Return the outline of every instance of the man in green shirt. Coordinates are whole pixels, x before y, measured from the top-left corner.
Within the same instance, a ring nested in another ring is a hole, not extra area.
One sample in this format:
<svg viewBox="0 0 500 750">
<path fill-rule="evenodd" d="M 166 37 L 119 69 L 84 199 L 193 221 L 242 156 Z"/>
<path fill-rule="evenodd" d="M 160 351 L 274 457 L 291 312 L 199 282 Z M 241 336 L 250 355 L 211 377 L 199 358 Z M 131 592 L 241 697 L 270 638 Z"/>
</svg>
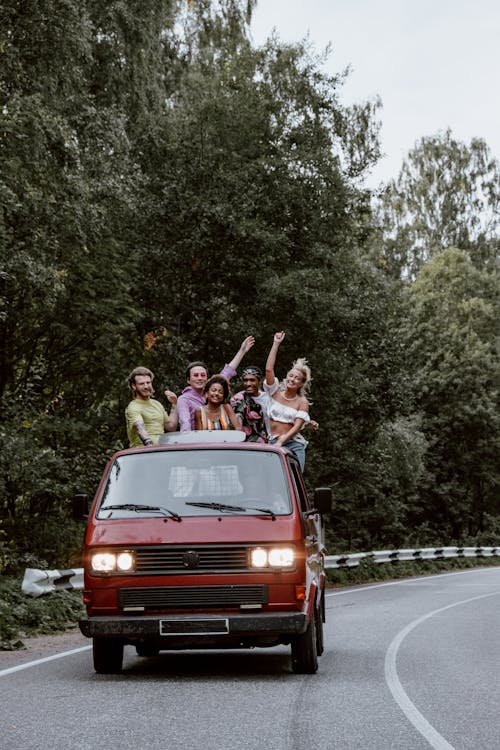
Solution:
<svg viewBox="0 0 500 750">
<path fill-rule="evenodd" d="M 165 431 L 169 432 L 176 431 L 178 424 L 177 405 L 177 397 L 174 392 L 166 390 L 165 395 L 171 406 L 170 417 L 161 403 L 152 397 L 154 393 L 152 382 L 155 376 L 149 369 L 142 367 L 137 367 L 130 373 L 129 381 L 134 397 L 125 410 L 127 431 L 130 447 L 135 447 L 143 445 L 150 445 L 158 443 L 160 437 Z"/>
</svg>

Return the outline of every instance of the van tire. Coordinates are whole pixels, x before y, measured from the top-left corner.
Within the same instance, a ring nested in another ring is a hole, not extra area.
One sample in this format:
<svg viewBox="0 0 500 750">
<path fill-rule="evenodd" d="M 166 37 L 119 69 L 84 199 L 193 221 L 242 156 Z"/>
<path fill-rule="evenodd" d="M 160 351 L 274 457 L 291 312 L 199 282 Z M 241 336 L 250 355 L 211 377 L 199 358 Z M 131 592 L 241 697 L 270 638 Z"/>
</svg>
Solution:
<svg viewBox="0 0 500 750">
<path fill-rule="evenodd" d="M 291 646 L 291 651 L 292 669 L 295 674 L 312 674 L 316 672 L 318 668 L 317 639 L 316 634 L 315 617 L 314 614 L 305 632 L 301 635 L 293 639 Z"/>
<path fill-rule="evenodd" d="M 120 673 L 122 669 L 124 649 L 124 645 L 122 641 L 109 638 L 103 638 L 93 637 L 93 661 L 95 672 L 102 674 L 115 674 Z"/>
<path fill-rule="evenodd" d="M 322 607 L 320 606 L 315 612 L 316 641 L 317 656 L 321 656 L 324 651 L 324 637 L 323 624 Z"/>
</svg>

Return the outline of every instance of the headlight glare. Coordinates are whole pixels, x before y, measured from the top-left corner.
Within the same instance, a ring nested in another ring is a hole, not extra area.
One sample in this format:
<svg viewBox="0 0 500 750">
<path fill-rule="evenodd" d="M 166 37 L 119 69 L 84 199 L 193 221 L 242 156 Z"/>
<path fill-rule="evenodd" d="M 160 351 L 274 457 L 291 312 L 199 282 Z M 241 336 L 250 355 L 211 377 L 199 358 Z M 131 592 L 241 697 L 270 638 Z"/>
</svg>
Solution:
<svg viewBox="0 0 500 750">
<path fill-rule="evenodd" d="M 127 573 L 135 571 L 135 555 L 133 551 L 127 550 L 118 550 L 116 551 L 94 551 L 90 557 L 90 569 L 93 574 L 99 574 L 103 575 L 117 573 Z"/>
<path fill-rule="evenodd" d="M 109 552 L 96 552 L 91 555 L 90 564 L 92 571 L 98 573 L 109 573 L 114 571 L 116 566 L 116 558 L 114 554 Z"/>
<path fill-rule="evenodd" d="M 294 556 L 293 549 L 289 548 L 278 548 L 274 549 L 270 549 L 268 557 L 269 561 L 269 565 L 272 567 L 289 568 L 293 567 L 294 563 Z"/>
<path fill-rule="evenodd" d="M 125 572 L 130 572 L 135 569 L 135 559 L 134 554 L 128 551 L 125 551 L 118 554 L 116 558 L 116 564 L 117 570 Z"/>
<path fill-rule="evenodd" d="M 295 565 L 295 558 L 294 549 L 290 547 L 286 548 L 271 548 L 267 549 L 261 547 L 252 549 L 251 554 L 251 563 L 252 567 L 261 569 L 266 568 L 282 569 L 285 568 L 292 569 Z"/>
<path fill-rule="evenodd" d="M 260 568 L 266 567 L 268 559 L 266 550 L 262 548 L 256 548 L 251 551 L 251 563 L 253 567 Z"/>
</svg>

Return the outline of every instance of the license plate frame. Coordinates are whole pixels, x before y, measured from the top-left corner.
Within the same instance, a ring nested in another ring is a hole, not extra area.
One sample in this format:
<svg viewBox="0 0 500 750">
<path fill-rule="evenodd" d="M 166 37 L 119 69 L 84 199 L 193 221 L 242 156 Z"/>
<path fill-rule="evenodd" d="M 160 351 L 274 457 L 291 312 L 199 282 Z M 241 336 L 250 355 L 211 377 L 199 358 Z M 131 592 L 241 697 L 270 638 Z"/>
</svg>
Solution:
<svg viewBox="0 0 500 750">
<path fill-rule="evenodd" d="M 205 618 L 196 619 L 188 618 L 176 618 L 168 619 L 167 618 L 159 620 L 159 632 L 161 637 L 178 636 L 201 636 L 224 635 L 229 634 L 229 622 L 228 618 L 213 618 L 209 619 Z"/>
</svg>

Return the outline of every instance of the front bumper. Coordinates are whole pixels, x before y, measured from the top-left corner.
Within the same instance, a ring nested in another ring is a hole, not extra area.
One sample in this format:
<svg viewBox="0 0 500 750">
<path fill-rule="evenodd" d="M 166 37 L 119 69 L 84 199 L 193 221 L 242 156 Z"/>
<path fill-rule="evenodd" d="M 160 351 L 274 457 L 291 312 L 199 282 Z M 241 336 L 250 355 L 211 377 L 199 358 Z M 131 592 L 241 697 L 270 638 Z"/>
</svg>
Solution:
<svg viewBox="0 0 500 750">
<path fill-rule="evenodd" d="M 305 632 L 308 624 L 307 614 L 282 612 L 269 614 L 233 614 L 187 615 L 104 617 L 90 617 L 79 622 L 80 631 L 87 637 L 106 638 L 120 638 L 125 644 L 153 640 L 159 648 L 203 648 L 212 646 L 229 647 L 259 645 L 272 645 L 276 643 L 288 643 L 296 636 Z"/>
</svg>

